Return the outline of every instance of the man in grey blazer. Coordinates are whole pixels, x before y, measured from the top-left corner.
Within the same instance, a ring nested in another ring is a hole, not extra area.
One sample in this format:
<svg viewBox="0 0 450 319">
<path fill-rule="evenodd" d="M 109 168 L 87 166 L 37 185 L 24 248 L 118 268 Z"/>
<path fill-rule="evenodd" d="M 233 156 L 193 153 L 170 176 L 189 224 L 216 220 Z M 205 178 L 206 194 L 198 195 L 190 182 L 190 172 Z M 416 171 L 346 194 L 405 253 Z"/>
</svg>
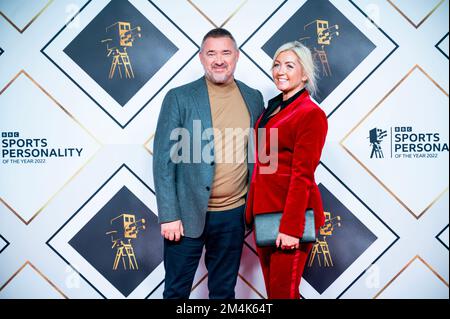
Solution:
<svg viewBox="0 0 450 319">
<path fill-rule="evenodd" d="M 251 176 L 253 157 L 247 153 L 249 132 L 265 108 L 261 93 L 234 79 L 234 72 L 240 53 L 233 37 L 227 30 L 219 28 L 210 31 L 204 37 L 199 55 L 206 75 L 193 82 L 170 90 L 165 97 L 159 116 L 155 137 L 153 170 L 161 234 L 164 238 L 165 289 L 163 295 L 164 299 L 189 298 L 195 273 L 204 248 L 208 280 L 209 295 L 210 299 L 233 299 L 244 238 L 244 210 L 248 183 Z"/>
</svg>

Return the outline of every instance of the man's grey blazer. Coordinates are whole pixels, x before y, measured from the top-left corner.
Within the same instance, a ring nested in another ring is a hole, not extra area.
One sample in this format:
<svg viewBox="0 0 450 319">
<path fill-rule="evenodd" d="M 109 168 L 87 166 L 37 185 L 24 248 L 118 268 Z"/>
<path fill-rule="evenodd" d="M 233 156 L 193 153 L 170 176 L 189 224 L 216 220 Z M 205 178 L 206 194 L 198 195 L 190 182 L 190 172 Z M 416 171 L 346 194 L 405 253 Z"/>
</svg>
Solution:
<svg viewBox="0 0 450 319">
<path fill-rule="evenodd" d="M 210 103 L 205 76 L 194 82 L 172 89 L 165 96 L 159 116 L 155 136 L 153 154 L 153 172 L 159 219 L 159 223 L 164 223 L 179 220 L 183 223 L 185 237 L 199 238 L 203 232 L 210 194 L 215 172 L 214 161 L 214 134 L 204 134 L 205 130 L 212 127 Z M 250 128 L 254 127 L 256 121 L 264 110 L 264 102 L 261 93 L 236 80 L 237 85 L 246 104 L 251 118 Z M 190 162 L 173 163 L 172 158 L 177 158 L 178 152 L 185 156 L 188 150 Z M 200 154 L 205 151 L 211 155 L 209 161 L 204 161 Z M 190 150 L 176 148 L 181 145 L 189 146 Z M 253 165 L 248 163 L 250 179 Z M 176 144 L 184 138 L 185 144 Z M 178 139 L 171 140 L 171 135 L 177 137 Z M 203 136 L 199 136 L 199 126 Z M 254 155 L 248 154 L 249 158 Z"/>
</svg>

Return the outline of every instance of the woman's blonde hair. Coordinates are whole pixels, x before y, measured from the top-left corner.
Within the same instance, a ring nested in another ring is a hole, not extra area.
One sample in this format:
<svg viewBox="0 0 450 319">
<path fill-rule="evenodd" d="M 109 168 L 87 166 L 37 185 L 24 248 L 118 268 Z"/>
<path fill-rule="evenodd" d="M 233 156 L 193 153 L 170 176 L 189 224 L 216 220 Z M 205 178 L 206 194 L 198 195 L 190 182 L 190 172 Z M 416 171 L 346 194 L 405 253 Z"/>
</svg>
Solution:
<svg viewBox="0 0 450 319">
<path fill-rule="evenodd" d="M 309 48 L 297 41 L 293 41 L 284 44 L 278 48 L 274 56 L 273 60 L 273 64 L 280 53 L 287 51 L 291 51 L 295 53 L 299 59 L 306 75 L 308 79 L 305 86 L 311 95 L 315 95 L 318 91 L 317 82 L 317 78 L 318 76 L 317 71 L 312 54 Z"/>
</svg>

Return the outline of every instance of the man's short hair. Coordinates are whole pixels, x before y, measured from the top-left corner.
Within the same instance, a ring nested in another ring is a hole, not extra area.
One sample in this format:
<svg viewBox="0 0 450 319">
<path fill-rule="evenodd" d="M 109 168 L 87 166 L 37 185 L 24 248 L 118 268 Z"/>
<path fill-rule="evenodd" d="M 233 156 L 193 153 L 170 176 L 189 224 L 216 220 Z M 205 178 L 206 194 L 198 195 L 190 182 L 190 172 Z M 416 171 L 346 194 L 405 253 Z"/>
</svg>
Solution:
<svg viewBox="0 0 450 319">
<path fill-rule="evenodd" d="M 238 49 L 236 41 L 232 34 L 227 30 L 223 28 L 217 28 L 210 30 L 203 38 L 201 46 L 201 52 L 203 49 L 205 41 L 209 38 L 230 38 L 233 42 L 236 50 Z"/>
</svg>

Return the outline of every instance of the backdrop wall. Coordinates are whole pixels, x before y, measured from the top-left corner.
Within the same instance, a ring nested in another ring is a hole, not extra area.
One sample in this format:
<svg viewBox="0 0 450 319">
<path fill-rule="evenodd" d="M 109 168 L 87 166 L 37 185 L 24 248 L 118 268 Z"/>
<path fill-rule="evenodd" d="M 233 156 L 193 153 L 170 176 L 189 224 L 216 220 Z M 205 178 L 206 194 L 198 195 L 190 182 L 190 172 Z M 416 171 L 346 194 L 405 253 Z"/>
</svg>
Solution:
<svg viewBox="0 0 450 319">
<path fill-rule="evenodd" d="M 308 261 L 301 287 L 303 298 L 449 298 L 449 195 L 448 190 L 449 94 L 449 0 L 239 0 L 217 1 L 195 0 L 0 0 L 0 298 L 161 298 L 163 287 L 162 242 L 159 232 L 152 171 L 152 143 L 162 99 L 168 90 L 198 78 L 204 73 L 197 56 L 203 35 L 213 27 L 223 26 L 233 33 L 241 49 L 236 77 L 262 92 L 267 103 L 277 92 L 270 78 L 271 57 L 278 46 L 286 41 L 301 40 L 313 50 L 320 70 L 320 93 L 315 97 L 329 117 L 329 132 L 321 163 L 316 172 L 328 220 Z M 237 286 L 237 298 L 266 298 L 265 291 L 252 234 L 247 234 Z M 193 285 L 192 298 L 207 298 L 207 273 L 202 260 Z"/>
</svg>

